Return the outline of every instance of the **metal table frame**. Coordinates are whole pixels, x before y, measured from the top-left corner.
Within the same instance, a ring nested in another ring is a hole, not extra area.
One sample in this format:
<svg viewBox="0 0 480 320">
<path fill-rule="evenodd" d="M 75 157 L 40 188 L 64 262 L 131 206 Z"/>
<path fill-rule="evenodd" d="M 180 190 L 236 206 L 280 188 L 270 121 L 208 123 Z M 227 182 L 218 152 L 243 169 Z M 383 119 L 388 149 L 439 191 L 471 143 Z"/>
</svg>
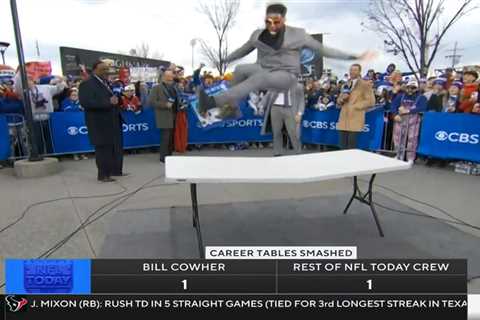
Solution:
<svg viewBox="0 0 480 320">
<path fill-rule="evenodd" d="M 369 206 L 377 227 L 380 237 L 385 237 L 376 211 L 374 206 L 373 195 L 373 186 L 376 174 L 372 174 L 369 181 L 368 190 L 364 195 L 358 185 L 358 177 L 356 176 L 353 177 L 353 193 L 348 203 L 343 212 L 346 215 L 354 199 Z M 197 183 L 190 183 L 190 189 L 192 205 L 192 212 L 193 226 L 196 230 L 198 246 L 200 258 L 205 259 L 205 253 L 202 234 L 201 229 L 198 206 L 197 189 Z"/>
</svg>

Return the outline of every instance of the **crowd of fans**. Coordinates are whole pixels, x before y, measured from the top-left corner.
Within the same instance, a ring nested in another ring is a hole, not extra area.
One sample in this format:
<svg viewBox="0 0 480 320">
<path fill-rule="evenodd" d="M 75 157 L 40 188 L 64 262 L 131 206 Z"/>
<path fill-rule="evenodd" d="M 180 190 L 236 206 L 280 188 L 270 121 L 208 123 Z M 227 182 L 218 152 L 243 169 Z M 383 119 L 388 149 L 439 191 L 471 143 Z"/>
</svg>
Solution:
<svg viewBox="0 0 480 320">
<path fill-rule="evenodd" d="M 390 115 L 387 130 L 386 148 L 398 147 L 402 134 L 407 136 L 407 160 L 415 160 L 415 155 L 422 112 L 447 112 L 480 114 L 479 74 L 471 69 L 460 72 L 448 68 L 438 76 L 418 79 L 416 75 L 399 71 L 394 64 L 390 64 L 384 73 L 369 69 L 363 78 L 370 83 L 375 94 L 377 106 L 382 107 Z M 48 114 L 52 112 L 77 112 L 83 110 L 78 97 L 78 89 L 83 77 L 45 76 L 34 81 L 30 79 L 29 84 L 32 100 L 32 110 L 36 121 L 40 123 L 39 130 L 43 130 L 42 121 L 48 121 Z M 304 84 L 305 91 L 306 107 L 314 110 L 323 111 L 336 107 L 337 96 L 347 89 L 348 73 L 339 78 L 328 71 L 318 80 L 306 80 Z M 112 91 L 120 98 L 122 110 L 138 114 L 148 107 L 146 103 L 152 84 L 143 82 L 125 83 L 118 79 L 111 79 Z M 230 82 L 233 75 L 227 74 L 222 77 L 206 72 L 201 73 L 201 68 L 197 69 L 192 76 L 185 76 L 183 68 L 172 64 L 167 68 L 174 71 L 176 84 L 183 95 L 194 94 L 194 87 L 200 85 L 207 88 L 223 81 Z M 0 114 L 20 114 L 24 113 L 18 72 L 15 77 L 0 77 Z M 47 145 L 43 151 L 47 154 L 52 149 Z"/>
<path fill-rule="evenodd" d="M 480 115 L 479 74 L 473 70 L 458 71 L 448 68 L 438 76 L 418 79 L 413 73 L 401 73 L 394 64 L 390 64 L 385 72 L 381 73 L 369 69 L 363 78 L 371 85 L 375 94 L 377 107 L 383 108 L 388 114 L 388 119 L 386 131 L 385 148 L 390 149 L 402 147 L 406 148 L 406 160 L 415 161 L 421 120 L 421 113 L 430 112 L 467 113 Z M 306 82 L 305 88 L 306 98 L 306 107 L 321 111 L 336 107 L 336 101 L 338 96 L 345 88 L 348 77 L 347 73 L 343 78 L 339 79 L 327 72 L 320 80 Z M 430 159 L 426 162 L 429 166 L 438 160 Z M 444 161 L 437 161 L 445 165 Z"/>
</svg>

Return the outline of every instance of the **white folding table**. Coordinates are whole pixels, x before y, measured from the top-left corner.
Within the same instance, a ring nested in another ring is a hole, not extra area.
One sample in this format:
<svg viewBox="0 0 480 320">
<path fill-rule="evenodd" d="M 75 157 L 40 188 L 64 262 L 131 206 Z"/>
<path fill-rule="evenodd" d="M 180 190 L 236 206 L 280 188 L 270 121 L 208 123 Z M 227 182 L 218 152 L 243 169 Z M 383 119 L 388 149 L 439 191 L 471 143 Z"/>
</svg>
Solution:
<svg viewBox="0 0 480 320">
<path fill-rule="evenodd" d="M 376 174 L 409 169 L 412 164 L 373 153 L 355 149 L 329 152 L 277 157 L 214 157 L 192 156 L 170 156 L 166 158 L 165 181 L 172 182 L 189 183 L 190 187 L 193 213 L 193 225 L 197 232 L 197 238 L 201 258 L 204 258 L 204 249 L 198 210 L 197 189 L 197 183 L 303 183 L 337 179 L 349 177 L 353 177 L 353 193 L 344 211 L 345 215 L 354 199 L 369 206 L 381 237 L 384 236 L 373 202 L 373 185 Z M 367 192 L 363 194 L 359 187 L 357 177 L 362 175 L 371 175 Z"/>
</svg>

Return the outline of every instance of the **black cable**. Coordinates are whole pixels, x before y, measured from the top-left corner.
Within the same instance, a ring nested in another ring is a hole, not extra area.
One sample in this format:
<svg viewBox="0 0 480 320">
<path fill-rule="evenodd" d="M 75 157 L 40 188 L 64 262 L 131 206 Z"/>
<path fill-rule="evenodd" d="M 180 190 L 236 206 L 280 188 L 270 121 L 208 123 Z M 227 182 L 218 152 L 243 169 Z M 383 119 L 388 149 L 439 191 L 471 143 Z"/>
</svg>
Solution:
<svg viewBox="0 0 480 320">
<path fill-rule="evenodd" d="M 443 209 L 423 201 L 414 198 L 405 194 L 399 192 L 391 188 L 378 184 L 374 183 L 374 186 L 387 190 L 395 194 L 405 198 L 414 202 L 418 203 L 436 210 L 453 219 L 460 223 L 456 223 L 462 225 L 469 227 L 473 229 L 480 230 L 480 226 L 477 226 L 469 223 L 461 219 L 456 217 L 450 213 Z M 358 179 L 363 182 L 368 183 L 368 181 L 362 179 Z M 449 221 L 453 224 L 454 222 Z"/>
<path fill-rule="evenodd" d="M 58 242 L 52 247 L 40 255 L 37 259 L 47 258 L 57 251 L 73 237 L 77 233 L 82 230 L 87 226 L 93 223 L 101 218 L 110 212 L 124 202 L 140 191 L 143 190 L 156 187 L 168 185 L 175 185 L 179 183 L 172 183 L 160 184 L 149 186 L 147 185 L 160 178 L 161 176 L 155 178 L 148 181 L 138 188 L 130 193 L 119 197 L 114 199 L 103 205 L 88 216 L 86 220 L 71 233 L 67 236 Z M 94 219 L 90 221 L 89 220 L 100 211 L 104 208 L 114 203 L 119 200 L 121 200 L 99 216 Z M 0 289 L 4 287 L 5 283 L 0 284 Z"/>
<path fill-rule="evenodd" d="M 99 195 L 81 196 L 75 196 L 65 197 L 54 199 L 37 202 L 29 205 L 16 220 L 5 226 L 0 229 L 0 234 L 4 232 L 18 223 L 25 218 L 28 212 L 33 208 L 40 205 L 47 204 L 59 201 L 67 200 L 84 199 L 102 198 L 109 197 L 119 195 L 129 190 L 120 184 L 116 184 L 123 189 L 121 192 L 119 192 L 108 194 Z"/>
<path fill-rule="evenodd" d="M 430 219 L 436 220 L 443 221 L 455 224 L 462 225 L 464 224 L 460 222 L 452 221 L 447 219 L 439 218 L 425 214 L 418 213 L 405 211 L 391 208 L 383 205 L 377 202 L 374 202 L 375 205 L 382 208 L 387 210 L 404 214 L 418 216 Z M 478 275 L 467 279 L 467 282 L 470 282 L 476 279 L 480 279 L 480 275 Z M 465 225 L 465 226 L 476 229 L 480 230 L 480 228 L 478 227 Z"/>
<path fill-rule="evenodd" d="M 81 223 L 76 229 L 63 239 L 58 242 L 52 247 L 40 255 L 37 259 L 43 258 L 47 258 L 58 250 L 66 243 L 76 234 L 84 228 L 89 225 L 98 220 L 110 212 L 124 202 L 140 191 L 144 189 L 147 185 L 160 178 L 162 176 L 158 176 L 148 181 L 133 191 L 129 193 L 116 198 L 109 202 L 103 205 L 88 216 L 86 220 Z M 91 221 L 89 220 L 93 217 L 103 209 L 116 202 L 116 201 L 120 201 L 114 205 L 106 211 Z"/>
<path fill-rule="evenodd" d="M 374 202 L 375 205 L 384 209 L 408 215 L 418 216 L 434 220 L 436 220 L 450 223 L 464 226 L 472 228 L 480 231 L 480 227 L 473 226 L 464 224 L 464 223 L 442 218 L 435 217 L 427 214 L 418 213 L 406 211 L 401 210 L 392 208 L 379 203 L 378 202 Z"/>
</svg>

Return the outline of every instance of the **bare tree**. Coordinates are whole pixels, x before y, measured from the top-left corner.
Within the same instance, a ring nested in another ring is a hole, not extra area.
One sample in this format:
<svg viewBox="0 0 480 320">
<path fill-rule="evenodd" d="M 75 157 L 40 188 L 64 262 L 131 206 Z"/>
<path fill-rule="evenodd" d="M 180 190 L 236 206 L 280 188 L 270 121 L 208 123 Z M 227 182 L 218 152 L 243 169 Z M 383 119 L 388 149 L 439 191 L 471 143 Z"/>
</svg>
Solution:
<svg viewBox="0 0 480 320">
<path fill-rule="evenodd" d="M 155 52 L 151 53 L 151 49 L 149 44 L 147 42 L 143 41 L 142 43 L 136 46 L 136 48 L 132 48 L 128 51 L 128 55 L 137 57 L 146 58 L 157 59 L 161 59 L 163 58 L 163 54 L 158 51 L 153 51 Z M 124 54 L 124 53 L 120 51 L 119 53 Z"/>
<path fill-rule="evenodd" d="M 217 69 L 221 76 L 224 74 L 228 66 L 226 59 L 228 55 L 228 32 L 235 23 L 236 18 L 240 4 L 239 0 L 206 0 L 200 3 L 199 8 L 199 12 L 205 15 L 214 29 L 216 34 L 217 42 L 215 46 L 210 45 L 207 41 L 201 39 L 201 51 L 210 64 Z"/>
<path fill-rule="evenodd" d="M 384 37 L 384 42 L 387 52 L 391 52 L 395 55 L 400 55 L 412 72 L 418 73 L 421 77 L 425 77 L 434 60 L 444 36 L 451 27 L 468 13 L 477 8 L 474 4 L 474 0 L 466 0 L 448 1 L 457 4 L 455 10 L 450 11 L 448 18 L 445 12 L 445 0 L 371 0 L 367 13 L 368 21 L 361 25 L 380 34 Z"/>
</svg>

